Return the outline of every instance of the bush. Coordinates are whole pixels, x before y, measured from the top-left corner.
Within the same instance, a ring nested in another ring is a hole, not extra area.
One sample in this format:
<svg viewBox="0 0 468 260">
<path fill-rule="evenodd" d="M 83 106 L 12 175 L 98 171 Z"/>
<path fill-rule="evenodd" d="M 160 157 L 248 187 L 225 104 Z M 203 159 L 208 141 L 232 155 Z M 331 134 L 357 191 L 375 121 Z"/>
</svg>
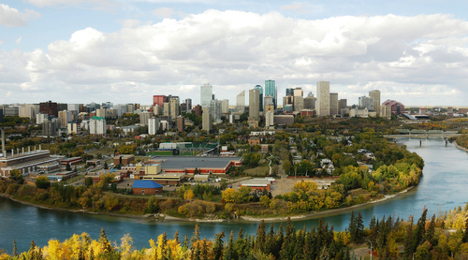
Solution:
<svg viewBox="0 0 468 260">
<path fill-rule="evenodd" d="M 39 176 L 38 178 L 37 176 L 35 183 L 36 187 L 43 189 L 47 189 L 48 188 L 51 186 L 50 183 L 49 179 L 45 176 Z"/>
</svg>

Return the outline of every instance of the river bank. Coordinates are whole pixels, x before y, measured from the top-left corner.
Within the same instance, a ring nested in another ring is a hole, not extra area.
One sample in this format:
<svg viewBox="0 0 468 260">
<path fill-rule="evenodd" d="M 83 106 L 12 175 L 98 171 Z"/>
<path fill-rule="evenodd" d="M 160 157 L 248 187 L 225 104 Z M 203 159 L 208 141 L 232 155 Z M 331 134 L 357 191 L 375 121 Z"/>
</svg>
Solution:
<svg viewBox="0 0 468 260">
<path fill-rule="evenodd" d="M 121 217 L 140 220 L 145 220 L 149 222 L 190 222 L 209 223 L 232 222 L 259 222 L 263 220 L 267 222 L 281 222 L 289 218 L 294 221 L 316 218 L 322 216 L 330 216 L 342 213 L 348 211 L 364 207 L 372 204 L 381 203 L 394 198 L 411 190 L 415 185 L 393 195 L 388 195 L 381 199 L 351 206 L 349 207 L 328 210 L 317 212 L 313 212 L 301 215 L 294 215 L 285 217 L 265 218 L 259 218 L 248 216 L 240 216 L 236 219 L 209 219 L 187 218 L 181 218 L 159 213 L 153 214 L 135 215 L 137 214 L 122 214 L 106 212 L 95 212 L 83 210 L 77 210 L 60 208 L 50 207 L 44 205 L 36 204 L 26 201 L 20 200 L 4 194 L 0 194 L 0 197 L 4 197 L 19 203 L 43 209 L 63 211 L 74 213 L 80 213 L 94 215 L 103 215 L 117 217 Z"/>
<path fill-rule="evenodd" d="M 456 141 L 453 142 L 457 148 L 463 150 L 463 151 L 468 152 L 468 149 L 463 147 L 459 145 L 458 144 Z"/>
<path fill-rule="evenodd" d="M 302 220 L 320 217 L 321 216 L 330 216 L 341 213 L 360 208 L 374 204 L 381 203 L 391 199 L 395 198 L 400 195 L 406 193 L 410 190 L 416 186 L 412 186 L 402 191 L 392 195 L 388 195 L 381 199 L 351 206 L 349 207 L 334 209 L 317 212 L 307 213 L 307 214 L 292 216 L 288 216 L 292 220 Z M 274 222 L 285 221 L 288 217 L 264 218 L 258 218 L 247 216 L 241 216 L 238 218 L 245 221 L 254 222 L 259 222 L 263 220 L 267 222 Z"/>
</svg>

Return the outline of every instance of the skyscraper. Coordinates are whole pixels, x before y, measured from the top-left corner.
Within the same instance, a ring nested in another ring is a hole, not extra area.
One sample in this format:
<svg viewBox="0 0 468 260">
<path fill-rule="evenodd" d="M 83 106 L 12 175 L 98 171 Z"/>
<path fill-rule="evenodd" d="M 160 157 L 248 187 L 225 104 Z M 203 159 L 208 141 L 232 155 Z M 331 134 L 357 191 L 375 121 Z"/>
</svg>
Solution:
<svg viewBox="0 0 468 260">
<path fill-rule="evenodd" d="M 330 82 L 328 81 L 321 81 L 317 82 L 317 97 L 316 108 L 316 112 L 318 116 L 326 116 L 330 115 Z"/>
<path fill-rule="evenodd" d="M 175 96 L 171 96 L 173 97 L 169 97 L 170 111 L 170 115 L 172 120 L 176 120 L 177 118 L 180 114 L 180 102 L 179 97 Z"/>
<path fill-rule="evenodd" d="M 259 116 L 259 91 L 256 89 L 253 89 L 249 90 L 249 118 L 253 119 L 258 120 Z"/>
<path fill-rule="evenodd" d="M 153 135 L 155 135 L 159 129 L 160 125 L 160 119 L 158 118 L 149 118 L 148 121 L 148 134 Z"/>
<path fill-rule="evenodd" d="M 185 100 L 186 108 L 187 111 L 192 109 L 192 99 L 188 98 Z"/>
<path fill-rule="evenodd" d="M 212 127 L 212 120 L 210 112 L 210 107 L 203 107 L 202 122 L 202 130 L 204 130 L 208 132 L 208 133 L 211 131 Z"/>
<path fill-rule="evenodd" d="M 380 108 L 381 104 L 380 102 L 381 94 L 379 90 L 371 90 L 373 91 L 369 91 L 369 95 L 374 101 L 374 110 L 378 116 L 379 114 L 380 116 Z"/>
<path fill-rule="evenodd" d="M 262 86 L 258 85 L 257 85 L 253 88 L 259 91 L 259 111 L 263 111 L 263 90 Z"/>
<path fill-rule="evenodd" d="M 210 107 L 211 101 L 213 96 L 212 91 L 212 86 L 206 83 L 204 85 L 200 87 L 201 98 L 200 99 L 200 104 L 203 108 L 208 107 Z"/>
<path fill-rule="evenodd" d="M 275 80 L 266 80 L 265 83 L 265 96 L 268 95 L 270 95 L 273 99 L 274 107 L 276 110 L 277 106 L 277 93 L 275 84 Z"/>
<path fill-rule="evenodd" d="M 338 94 L 339 93 L 330 93 L 330 113 L 331 115 L 335 115 L 339 114 Z"/>
<path fill-rule="evenodd" d="M 363 96 L 358 98 L 359 106 L 360 107 L 368 107 L 366 108 L 370 111 L 374 111 L 374 99 L 371 97 L 370 97 Z"/>
<path fill-rule="evenodd" d="M 236 110 L 243 113 L 245 109 L 245 90 L 239 94 L 237 95 L 236 100 Z"/>
<path fill-rule="evenodd" d="M 229 112 L 229 99 L 225 99 L 221 101 L 221 113 L 224 114 L 228 114 Z"/>
</svg>

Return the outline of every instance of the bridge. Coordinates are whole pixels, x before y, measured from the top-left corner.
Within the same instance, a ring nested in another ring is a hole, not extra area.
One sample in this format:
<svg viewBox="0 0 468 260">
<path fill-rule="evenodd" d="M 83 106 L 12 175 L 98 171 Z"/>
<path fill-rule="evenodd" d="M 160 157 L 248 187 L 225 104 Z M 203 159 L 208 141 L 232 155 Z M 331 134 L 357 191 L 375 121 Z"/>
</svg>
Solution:
<svg viewBox="0 0 468 260">
<path fill-rule="evenodd" d="M 413 138 L 447 138 L 460 136 L 463 134 L 459 134 L 458 131 L 454 131 L 432 130 L 428 130 L 430 131 L 414 129 L 413 130 L 405 129 L 396 129 L 396 130 L 399 134 L 388 135 L 384 135 L 385 138 L 402 138 L 406 137 Z"/>
</svg>

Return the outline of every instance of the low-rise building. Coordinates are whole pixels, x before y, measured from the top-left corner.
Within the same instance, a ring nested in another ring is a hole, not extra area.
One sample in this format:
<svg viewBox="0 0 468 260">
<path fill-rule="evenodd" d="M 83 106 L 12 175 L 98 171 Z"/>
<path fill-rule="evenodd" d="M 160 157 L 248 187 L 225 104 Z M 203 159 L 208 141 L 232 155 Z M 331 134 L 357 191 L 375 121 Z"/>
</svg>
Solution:
<svg viewBox="0 0 468 260">
<path fill-rule="evenodd" d="M 126 154 L 128 155 L 123 155 L 115 156 L 114 159 L 114 165 L 127 165 L 131 164 L 132 161 L 135 161 L 135 156 L 130 154 Z"/>
<path fill-rule="evenodd" d="M 163 192 L 163 186 L 153 181 L 147 180 L 135 180 L 133 183 L 132 188 L 133 194 L 144 195 L 149 195 L 162 194 Z"/>
</svg>

